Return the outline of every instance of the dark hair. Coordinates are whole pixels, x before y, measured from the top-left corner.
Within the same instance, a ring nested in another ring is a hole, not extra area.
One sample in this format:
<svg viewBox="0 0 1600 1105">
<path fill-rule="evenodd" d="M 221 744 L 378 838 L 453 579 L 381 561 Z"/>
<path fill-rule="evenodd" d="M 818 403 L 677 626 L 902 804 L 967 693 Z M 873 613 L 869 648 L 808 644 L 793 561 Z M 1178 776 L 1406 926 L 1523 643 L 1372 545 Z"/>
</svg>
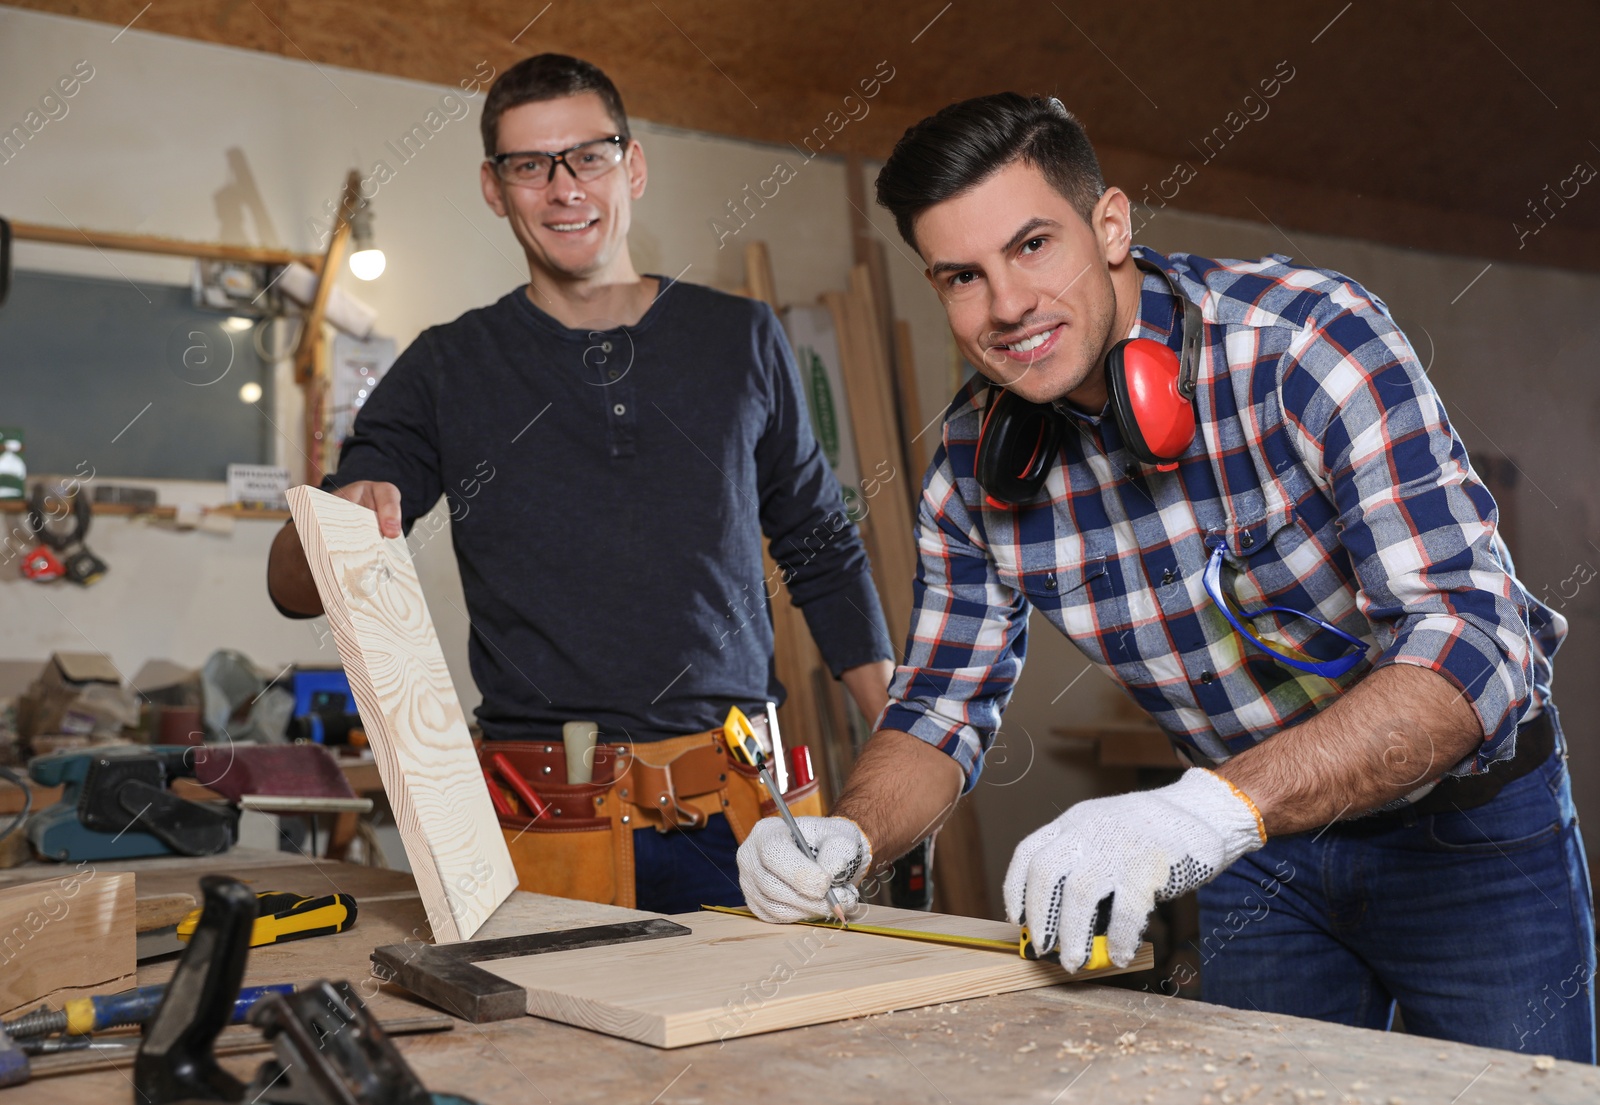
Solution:
<svg viewBox="0 0 1600 1105">
<path fill-rule="evenodd" d="M 965 191 L 1019 159 L 1038 168 L 1052 186 L 1087 220 L 1105 187 L 1098 161 L 1083 127 L 1058 99 L 1007 92 L 965 100 L 948 106 L 907 129 L 876 178 L 876 201 L 894 215 L 900 234 L 915 249 L 913 220 L 926 210 Z"/>
<path fill-rule="evenodd" d="M 626 140 L 630 138 L 627 116 L 619 93 L 610 78 L 598 67 L 584 60 L 562 54 L 546 53 L 527 58 L 503 72 L 494 82 L 487 95 L 480 122 L 486 157 L 493 157 L 497 153 L 498 121 L 503 112 L 526 103 L 550 100 L 590 92 L 598 94 L 618 133 Z"/>
</svg>

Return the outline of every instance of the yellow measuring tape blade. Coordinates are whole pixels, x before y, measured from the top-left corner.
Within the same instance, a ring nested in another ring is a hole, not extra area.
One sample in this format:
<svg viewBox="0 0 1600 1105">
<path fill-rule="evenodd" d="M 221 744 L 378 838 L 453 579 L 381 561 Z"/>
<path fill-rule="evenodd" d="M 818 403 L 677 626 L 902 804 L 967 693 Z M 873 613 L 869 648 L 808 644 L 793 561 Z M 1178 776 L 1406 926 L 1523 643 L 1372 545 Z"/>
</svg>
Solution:
<svg viewBox="0 0 1600 1105">
<path fill-rule="evenodd" d="M 822 919 L 794 922 L 811 927 L 817 927 L 946 945 L 1002 951 L 1015 955 L 1019 955 L 1019 946 L 1016 942 L 944 933 L 853 923 L 844 928 L 836 922 Z M 701 909 L 739 916 L 754 918 L 753 912 L 746 908 L 703 905 Z"/>
</svg>

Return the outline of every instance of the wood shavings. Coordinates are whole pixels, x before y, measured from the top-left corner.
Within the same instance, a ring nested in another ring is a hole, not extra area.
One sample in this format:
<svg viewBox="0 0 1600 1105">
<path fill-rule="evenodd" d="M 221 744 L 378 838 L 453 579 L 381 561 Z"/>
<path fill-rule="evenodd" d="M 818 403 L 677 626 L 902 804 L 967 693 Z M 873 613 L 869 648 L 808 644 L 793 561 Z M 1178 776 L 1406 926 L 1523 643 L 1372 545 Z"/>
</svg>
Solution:
<svg viewBox="0 0 1600 1105">
<path fill-rule="evenodd" d="M 1031 1041 L 1016 1049 L 1017 1054 L 1023 1054 L 1032 1052 L 1037 1049 L 1037 1043 Z"/>
<path fill-rule="evenodd" d="M 1137 1030 L 1124 1033 L 1117 1037 L 1115 1042 L 1119 1048 L 1126 1050 L 1130 1050 L 1137 1044 Z"/>
<path fill-rule="evenodd" d="M 1532 1061 L 1533 1067 L 1537 1070 L 1543 1072 L 1553 1070 L 1556 1062 L 1555 1057 L 1548 1055 L 1538 1055 Z"/>
</svg>

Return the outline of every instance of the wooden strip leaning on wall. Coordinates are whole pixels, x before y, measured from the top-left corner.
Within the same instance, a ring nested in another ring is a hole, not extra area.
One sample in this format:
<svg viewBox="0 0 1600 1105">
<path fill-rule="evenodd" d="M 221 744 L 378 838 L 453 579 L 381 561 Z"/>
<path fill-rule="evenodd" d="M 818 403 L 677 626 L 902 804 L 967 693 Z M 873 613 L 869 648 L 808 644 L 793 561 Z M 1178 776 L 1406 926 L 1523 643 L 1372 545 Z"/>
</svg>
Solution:
<svg viewBox="0 0 1600 1105">
<path fill-rule="evenodd" d="M 833 746 L 840 742 L 829 734 L 844 734 L 844 742 L 849 742 L 840 687 L 825 666 L 802 615 L 790 598 L 780 570 L 767 549 L 762 550 L 774 630 L 774 657 L 778 678 L 788 692 L 786 702 L 779 710 L 779 726 L 786 748 L 804 744 L 810 748 L 814 766 L 823 776 L 825 806 L 837 798 L 821 766 L 840 754 Z M 770 254 L 764 241 L 753 241 L 745 248 L 747 295 L 767 303 L 776 313 L 780 308 Z"/>
<path fill-rule="evenodd" d="M 840 356 L 862 470 L 869 512 L 861 523 L 892 641 L 904 641 L 910 626 L 913 580 L 918 567 L 913 524 L 923 476 L 921 469 L 906 471 L 906 445 L 899 435 L 884 341 L 876 331 L 886 325 L 872 299 L 872 278 L 866 263 L 851 269 L 851 293 L 827 293 L 824 299 L 833 313 L 840 337 Z M 941 828 L 934 851 L 934 908 L 965 916 L 989 916 L 989 893 L 976 812 L 971 801 L 962 801 Z M 874 485 L 874 475 L 892 470 L 895 476 Z"/>
</svg>

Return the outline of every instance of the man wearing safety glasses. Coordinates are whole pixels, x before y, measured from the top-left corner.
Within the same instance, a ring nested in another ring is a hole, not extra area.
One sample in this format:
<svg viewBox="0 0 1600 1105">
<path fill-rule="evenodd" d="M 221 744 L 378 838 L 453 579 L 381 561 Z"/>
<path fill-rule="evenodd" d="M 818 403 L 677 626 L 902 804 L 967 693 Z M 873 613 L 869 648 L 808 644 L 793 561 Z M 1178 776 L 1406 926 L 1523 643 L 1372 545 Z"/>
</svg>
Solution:
<svg viewBox="0 0 1600 1105">
<path fill-rule="evenodd" d="M 527 260 L 528 282 L 491 305 L 421 333 L 366 401 L 327 487 L 376 511 L 383 533 L 396 537 L 445 496 L 471 630 L 469 657 L 479 692 L 485 775 L 523 888 L 670 913 L 741 901 L 734 855 L 766 797 L 750 776 L 730 769 L 719 731 L 735 706 L 764 728 L 768 702 L 779 699 L 768 601 L 781 587 L 763 568 L 763 536 L 824 657 L 868 717 L 883 710 L 891 670 L 886 632 L 862 545 L 808 419 L 795 363 L 776 315 L 765 304 L 670 277 L 638 274 L 628 251 L 632 206 L 646 192 L 647 166 L 614 84 L 591 63 L 548 53 L 522 61 L 498 77 L 483 105 L 482 198 L 509 225 Z M 269 569 L 270 592 L 288 614 L 315 615 L 322 607 L 291 524 L 276 540 Z M 790 788 L 795 809 L 821 808 L 814 785 Z"/>
<path fill-rule="evenodd" d="M 977 778 L 1023 664 L 1029 609 L 1037 609 L 1159 723 L 1190 767 L 1172 786 L 1076 803 L 1019 844 L 1004 882 L 1006 914 L 1027 926 L 1034 947 L 1077 969 L 1103 948 L 1112 963 L 1130 962 L 1154 905 L 1199 888 L 1203 997 L 1232 1006 L 1386 1029 L 1398 1004 L 1408 1032 L 1594 1062 L 1592 901 L 1550 682 L 1566 621 L 1527 594 L 1496 531 L 1497 513 L 1412 348 L 1378 298 L 1349 278 L 1277 258 L 1224 262 L 1134 247 L 1128 195 L 1105 184 L 1084 130 L 1058 101 L 1003 94 L 955 104 L 906 131 L 877 180 L 877 195 L 924 261 L 960 349 L 981 374 L 954 397 L 920 500 L 915 619 L 887 709 L 832 818 L 801 819 L 818 857 L 805 861 L 775 821 L 759 824 L 738 857 L 749 906 L 772 922 L 826 914 L 825 890 L 853 900 L 860 872 L 894 858 L 932 830 Z"/>
</svg>

